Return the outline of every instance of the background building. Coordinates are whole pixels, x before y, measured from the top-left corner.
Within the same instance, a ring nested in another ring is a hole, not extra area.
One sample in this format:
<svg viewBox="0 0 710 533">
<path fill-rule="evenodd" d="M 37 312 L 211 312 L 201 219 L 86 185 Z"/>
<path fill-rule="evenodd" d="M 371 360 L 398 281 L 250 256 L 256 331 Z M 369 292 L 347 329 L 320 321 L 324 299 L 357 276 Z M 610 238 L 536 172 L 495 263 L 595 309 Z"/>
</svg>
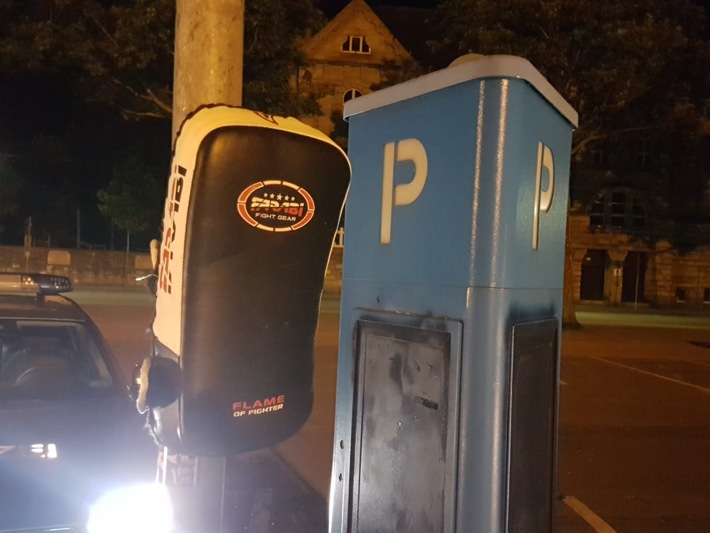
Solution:
<svg viewBox="0 0 710 533">
<path fill-rule="evenodd" d="M 710 226 L 707 222 L 710 203 L 708 187 L 709 150 L 703 150 L 710 140 L 706 129 L 689 141 L 679 132 L 665 132 L 659 139 L 639 133 L 590 150 L 574 160 L 572 168 L 571 214 L 568 234 L 575 302 L 604 305 L 654 306 L 696 311 L 710 310 Z M 381 8 L 391 27 L 363 0 L 353 0 L 320 31 L 301 44 L 310 64 L 301 69 L 293 83 L 299 92 L 317 94 L 322 113 L 301 118 L 343 144 L 347 138 L 346 124 L 342 120 L 342 107 L 347 100 L 368 93 L 400 76 L 413 71 L 413 53 L 424 53 L 422 33 L 413 37 L 412 27 L 424 27 L 426 14 L 417 9 Z M 704 123 L 687 125 L 705 129 Z"/>
<path fill-rule="evenodd" d="M 344 102 L 372 91 L 372 87 L 385 83 L 389 71 L 399 69 L 414 62 L 413 58 L 364 0 L 353 0 L 320 31 L 302 44 L 302 49 L 309 61 L 309 66 L 300 68 L 293 82 L 298 93 L 317 95 L 322 114 L 300 117 L 303 121 L 342 142 L 346 136 L 342 115 Z"/>
</svg>

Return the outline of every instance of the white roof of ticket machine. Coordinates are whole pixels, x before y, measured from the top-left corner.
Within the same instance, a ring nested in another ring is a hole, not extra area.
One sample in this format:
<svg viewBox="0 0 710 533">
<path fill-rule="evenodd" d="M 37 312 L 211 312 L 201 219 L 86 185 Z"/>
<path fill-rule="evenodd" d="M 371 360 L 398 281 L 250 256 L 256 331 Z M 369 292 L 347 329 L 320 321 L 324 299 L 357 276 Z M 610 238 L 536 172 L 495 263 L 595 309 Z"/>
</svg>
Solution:
<svg viewBox="0 0 710 533">
<path fill-rule="evenodd" d="M 344 107 L 344 118 L 346 118 L 375 109 L 406 100 L 472 80 L 487 78 L 515 78 L 524 80 L 529 84 L 575 128 L 578 124 L 578 114 L 570 105 L 528 60 L 520 57 L 507 55 L 484 56 L 473 54 L 468 54 L 456 60 L 447 68 L 373 93 L 349 100 Z"/>
</svg>

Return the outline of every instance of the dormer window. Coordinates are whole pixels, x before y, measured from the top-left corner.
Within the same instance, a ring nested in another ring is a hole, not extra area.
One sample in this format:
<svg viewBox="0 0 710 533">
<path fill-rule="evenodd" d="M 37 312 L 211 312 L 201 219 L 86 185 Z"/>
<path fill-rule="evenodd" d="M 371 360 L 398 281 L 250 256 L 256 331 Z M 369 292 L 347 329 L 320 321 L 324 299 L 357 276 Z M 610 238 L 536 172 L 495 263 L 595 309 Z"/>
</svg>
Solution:
<svg viewBox="0 0 710 533">
<path fill-rule="evenodd" d="M 350 35 L 342 44 L 341 49 L 344 52 L 351 53 L 370 54 L 370 46 L 366 42 L 365 37 L 363 36 Z"/>
</svg>

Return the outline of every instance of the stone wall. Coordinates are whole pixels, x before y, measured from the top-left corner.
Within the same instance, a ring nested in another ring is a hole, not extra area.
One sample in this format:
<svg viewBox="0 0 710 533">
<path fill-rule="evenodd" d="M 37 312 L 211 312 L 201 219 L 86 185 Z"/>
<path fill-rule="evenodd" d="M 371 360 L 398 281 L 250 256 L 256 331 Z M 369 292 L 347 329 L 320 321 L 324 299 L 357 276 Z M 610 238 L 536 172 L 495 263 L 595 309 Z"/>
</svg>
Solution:
<svg viewBox="0 0 710 533">
<path fill-rule="evenodd" d="M 321 111 L 321 115 L 311 115 L 300 117 L 303 122 L 329 135 L 333 132 L 334 125 L 330 118 L 332 113 L 343 113 L 343 96 L 349 89 L 357 89 L 363 94 L 371 93 L 369 86 L 383 82 L 382 69 L 378 67 L 341 64 L 315 64 L 301 70 L 298 90 L 303 94 L 315 93 L 321 95 L 318 101 Z"/>
<path fill-rule="evenodd" d="M 618 281 L 623 276 L 624 260 L 629 252 L 644 252 L 648 259 L 645 277 L 645 302 L 652 307 L 693 311 L 710 311 L 710 246 L 700 246 L 686 253 L 682 253 L 666 241 L 660 241 L 650 244 L 619 231 L 599 231 L 589 227 L 589 217 L 584 215 L 572 215 L 569 220 L 568 233 L 573 263 L 573 281 L 576 301 L 578 302 L 582 280 L 582 262 L 588 250 L 605 250 L 608 260 L 605 274 L 604 299 L 601 303 L 609 305 L 621 305 L 621 287 Z"/>
<path fill-rule="evenodd" d="M 152 269 L 149 253 L 129 253 L 114 251 L 36 248 L 26 249 L 22 247 L 0 246 L 0 271 L 53 273 L 70 277 L 75 287 L 86 286 L 144 286 L 135 278 L 150 274 Z M 334 247 L 331 256 L 331 260 L 326 272 L 325 291 L 331 294 L 339 294 L 341 288 L 342 268 L 342 247 Z"/>
<path fill-rule="evenodd" d="M 710 248 L 697 249 L 687 254 L 682 255 L 677 252 L 670 253 L 672 267 L 670 285 L 665 295 L 667 299 L 662 303 L 668 306 L 693 309 L 703 309 L 710 310 Z"/>
<path fill-rule="evenodd" d="M 649 257 L 645 277 L 644 305 L 667 309 L 710 312 L 710 247 L 699 247 L 687 253 L 680 253 L 667 242 L 661 241 L 651 246 L 624 233 L 593 231 L 589 226 L 589 217 L 574 214 L 569 221 L 570 250 L 573 264 L 573 290 L 578 303 L 582 278 L 582 263 L 588 250 L 604 250 L 608 258 L 604 287 L 604 299 L 598 303 L 611 306 L 622 305 L 620 280 L 626 255 L 631 251 L 644 252 Z M 0 271 L 24 271 L 52 273 L 69 276 L 76 286 L 142 286 L 135 278 L 151 273 L 149 253 L 129 253 L 114 251 L 32 248 L 0 246 Z M 325 293 L 332 295 L 340 294 L 342 284 L 343 236 L 341 231 L 337 237 L 326 272 Z"/>
<path fill-rule="evenodd" d="M 151 273 L 151 261 L 148 253 L 128 253 L 116 251 L 32 248 L 0 246 L 0 271 L 29 272 L 39 272 L 65 275 L 71 278 L 75 286 L 142 286 L 135 278 Z"/>
<path fill-rule="evenodd" d="M 328 294 L 335 295 L 339 295 L 342 288 L 342 271 L 343 249 L 342 247 L 334 247 L 332 250 L 329 263 L 327 269 L 326 274 L 324 291 Z"/>
</svg>

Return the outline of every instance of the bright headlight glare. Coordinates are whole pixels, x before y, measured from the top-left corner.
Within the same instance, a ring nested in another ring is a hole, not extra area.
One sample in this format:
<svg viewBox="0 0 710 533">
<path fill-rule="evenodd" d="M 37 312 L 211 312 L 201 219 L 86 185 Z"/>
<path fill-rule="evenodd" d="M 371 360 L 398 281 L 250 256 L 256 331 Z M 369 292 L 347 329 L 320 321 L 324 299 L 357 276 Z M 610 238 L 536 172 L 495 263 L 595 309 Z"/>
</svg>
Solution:
<svg viewBox="0 0 710 533">
<path fill-rule="evenodd" d="M 171 533 L 173 529 L 173 511 L 168 491 L 164 485 L 151 483 L 118 488 L 106 494 L 91 507 L 87 528 L 88 533 Z"/>
</svg>

